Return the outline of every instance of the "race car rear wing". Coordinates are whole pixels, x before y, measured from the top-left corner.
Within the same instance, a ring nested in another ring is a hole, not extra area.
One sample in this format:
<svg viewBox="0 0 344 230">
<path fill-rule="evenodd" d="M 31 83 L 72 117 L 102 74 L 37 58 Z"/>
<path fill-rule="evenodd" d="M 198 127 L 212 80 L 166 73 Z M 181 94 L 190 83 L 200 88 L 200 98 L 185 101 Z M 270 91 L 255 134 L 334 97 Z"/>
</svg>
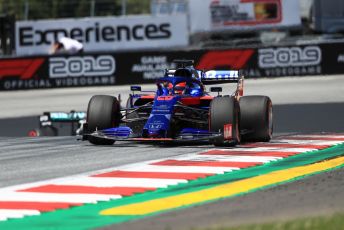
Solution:
<svg viewBox="0 0 344 230">
<path fill-rule="evenodd" d="M 86 119 L 86 112 L 78 111 L 72 111 L 70 112 L 44 112 L 43 115 L 40 116 L 40 121 L 42 122 L 46 121 L 57 122 L 78 122 L 79 120 Z"/>
<path fill-rule="evenodd" d="M 201 80 L 203 84 L 210 84 L 229 83 L 238 83 L 239 81 L 242 77 L 241 71 L 237 70 L 208 70 L 210 71 L 206 71 L 201 74 Z"/>
<path fill-rule="evenodd" d="M 42 116 L 41 114 L 39 117 L 39 127 L 49 126 L 53 126 L 53 123 L 66 123 L 71 124 L 71 135 L 75 135 L 75 127 L 74 127 L 77 123 L 81 124 L 85 123 L 86 116 L 86 112 L 78 111 L 72 111 L 70 112 L 44 112 Z"/>
</svg>

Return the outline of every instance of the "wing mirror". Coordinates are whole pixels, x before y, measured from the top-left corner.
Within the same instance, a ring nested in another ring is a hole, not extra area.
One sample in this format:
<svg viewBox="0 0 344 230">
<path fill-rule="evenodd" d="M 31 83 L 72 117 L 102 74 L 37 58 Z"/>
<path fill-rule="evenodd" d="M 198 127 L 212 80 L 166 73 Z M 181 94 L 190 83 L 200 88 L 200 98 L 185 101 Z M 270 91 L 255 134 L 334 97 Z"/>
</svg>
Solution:
<svg viewBox="0 0 344 230">
<path fill-rule="evenodd" d="M 219 97 L 220 93 L 221 91 L 222 93 L 222 87 L 210 87 L 210 91 L 213 92 L 217 92 Z"/>
<path fill-rule="evenodd" d="M 210 91 L 213 92 L 218 92 L 218 93 L 222 92 L 222 87 L 210 87 Z"/>
<path fill-rule="evenodd" d="M 138 91 L 141 92 L 141 86 L 130 86 L 130 90 L 134 92 L 134 91 Z"/>
</svg>

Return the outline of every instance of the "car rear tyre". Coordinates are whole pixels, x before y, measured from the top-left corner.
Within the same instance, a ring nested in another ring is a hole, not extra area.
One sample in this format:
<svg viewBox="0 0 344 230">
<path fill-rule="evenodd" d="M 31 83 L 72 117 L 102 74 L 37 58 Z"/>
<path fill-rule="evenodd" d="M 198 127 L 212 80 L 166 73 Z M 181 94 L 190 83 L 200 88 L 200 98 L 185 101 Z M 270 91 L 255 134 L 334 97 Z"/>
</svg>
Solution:
<svg viewBox="0 0 344 230">
<path fill-rule="evenodd" d="M 245 96 L 240 98 L 239 105 L 240 103 L 240 109 L 241 113 L 240 120 L 242 136 L 242 141 L 255 141 L 268 142 L 272 138 L 273 128 L 273 120 L 272 103 L 270 98 L 266 96 Z"/>
<path fill-rule="evenodd" d="M 212 141 L 215 146 L 223 146 L 234 145 L 240 143 L 240 124 L 239 120 L 240 114 L 240 109 L 238 104 L 235 98 L 231 97 L 217 97 L 212 100 L 210 107 L 210 116 L 209 121 L 210 131 L 215 132 L 221 132 L 222 136 L 217 138 Z M 224 140 L 224 125 L 231 124 L 232 126 L 232 134 L 231 132 L 232 140 Z"/>
<path fill-rule="evenodd" d="M 90 100 L 88 106 L 87 113 L 87 117 L 88 131 L 93 132 L 97 130 L 107 129 L 108 128 L 118 127 L 121 118 L 120 107 L 119 103 L 116 97 L 105 95 L 94 95 Z M 116 141 L 112 140 L 106 139 L 90 136 L 88 139 L 90 143 L 97 145 L 111 145 Z"/>
</svg>

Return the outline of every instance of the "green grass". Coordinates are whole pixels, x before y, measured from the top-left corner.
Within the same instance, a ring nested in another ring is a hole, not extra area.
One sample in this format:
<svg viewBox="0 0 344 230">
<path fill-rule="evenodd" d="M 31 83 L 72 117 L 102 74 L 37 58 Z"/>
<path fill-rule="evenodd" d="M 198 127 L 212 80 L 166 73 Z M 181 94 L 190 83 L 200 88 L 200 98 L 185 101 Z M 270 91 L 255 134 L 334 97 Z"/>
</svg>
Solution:
<svg viewBox="0 0 344 230">
<path fill-rule="evenodd" d="M 329 216 L 314 217 L 308 218 L 297 219 L 289 221 L 280 222 L 276 222 L 261 224 L 244 225 L 236 227 L 224 227 L 206 228 L 206 230 L 344 230 L 344 213 L 339 213 Z"/>
</svg>

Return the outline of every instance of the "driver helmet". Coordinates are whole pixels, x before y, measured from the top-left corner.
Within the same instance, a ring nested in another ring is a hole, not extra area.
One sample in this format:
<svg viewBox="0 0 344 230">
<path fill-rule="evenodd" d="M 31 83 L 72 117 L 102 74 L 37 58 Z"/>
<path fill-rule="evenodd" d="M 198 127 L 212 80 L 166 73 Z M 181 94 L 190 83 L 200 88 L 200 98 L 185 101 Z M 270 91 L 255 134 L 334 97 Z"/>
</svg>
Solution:
<svg viewBox="0 0 344 230">
<path fill-rule="evenodd" d="M 174 93 L 177 94 L 183 94 L 184 91 L 186 87 L 186 82 L 182 82 L 177 84 L 176 84 L 174 88 Z"/>
</svg>

